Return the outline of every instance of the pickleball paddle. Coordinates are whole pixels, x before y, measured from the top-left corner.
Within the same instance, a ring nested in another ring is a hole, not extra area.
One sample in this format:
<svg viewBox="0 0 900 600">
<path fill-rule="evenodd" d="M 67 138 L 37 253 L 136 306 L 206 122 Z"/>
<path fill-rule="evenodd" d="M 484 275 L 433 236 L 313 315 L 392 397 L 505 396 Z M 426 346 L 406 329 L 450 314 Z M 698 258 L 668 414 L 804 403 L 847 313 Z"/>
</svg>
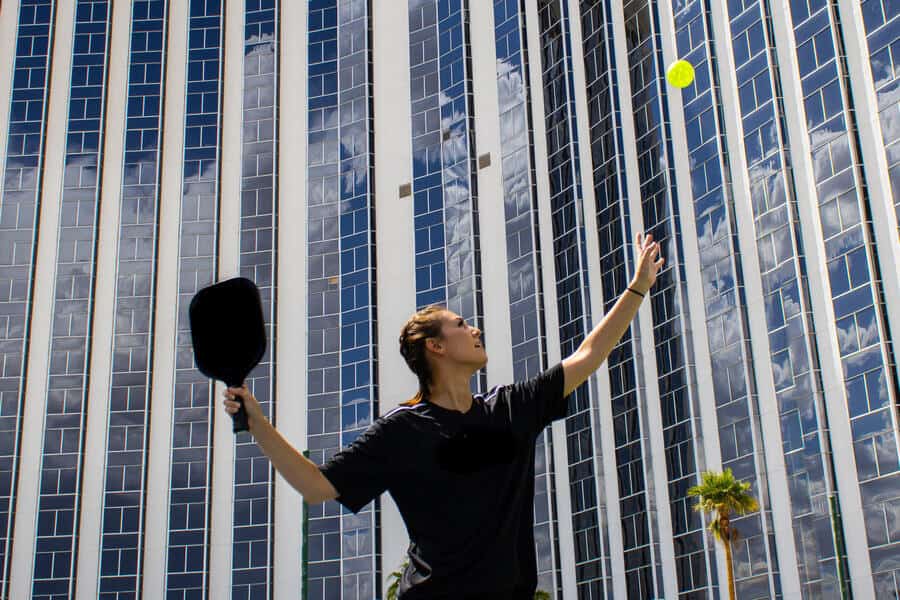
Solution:
<svg viewBox="0 0 900 600">
<path fill-rule="evenodd" d="M 259 291 L 255 284 L 247 278 L 237 277 L 214 284 L 198 291 L 190 302 L 189 317 L 195 362 L 199 371 L 208 377 L 222 381 L 229 387 L 240 387 L 249 373 L 261 360 L 267 346 L 264 319 Z M 241 405 L 238 412 L 232 415 L 234 432 L 248 431 L 247 415 L 241 398 L 236 395 L 236 399 Z"/>
</svg>

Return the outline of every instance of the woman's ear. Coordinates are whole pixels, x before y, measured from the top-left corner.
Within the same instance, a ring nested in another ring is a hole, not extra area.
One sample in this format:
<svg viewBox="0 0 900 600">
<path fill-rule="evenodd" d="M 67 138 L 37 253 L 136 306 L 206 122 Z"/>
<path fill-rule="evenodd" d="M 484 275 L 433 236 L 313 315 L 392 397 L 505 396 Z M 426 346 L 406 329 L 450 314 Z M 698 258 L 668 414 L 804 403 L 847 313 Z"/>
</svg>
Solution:
<svg viewBox="0 0 900 600">
<path fill-rule="evenodd" d="M 435 338 L 426 338 L 425 342 L 426 346 L 426 349 L 430 350 L 433 352 L 441 352 L 442 349 L 440 344 L 436 340 Z"/>
</svg>

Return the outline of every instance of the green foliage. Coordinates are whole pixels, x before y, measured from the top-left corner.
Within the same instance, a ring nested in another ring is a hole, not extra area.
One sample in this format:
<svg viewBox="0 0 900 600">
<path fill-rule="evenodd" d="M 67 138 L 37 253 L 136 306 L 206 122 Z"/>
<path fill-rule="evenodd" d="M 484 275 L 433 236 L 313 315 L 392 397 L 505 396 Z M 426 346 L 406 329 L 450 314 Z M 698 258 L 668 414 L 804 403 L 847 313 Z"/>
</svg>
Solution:
<svg viewBox="0 0 900 600">
<path fill-rule="evenodd" d="M 404 571 L 408 564 L 408 559 L 406 559 L 397 570 L 391 573 L 388 578 L 389 581 L 393 579 L 386 592 L 385 600 L 397 600 L 397 596 L 400 580 Z"/>
<path fill-rule="evenodd" d="M 758 510 L 758 502 L 749 492 L 751 485 L 734 478 L 731 469 L 726 469 L 724 473 L 704 472 L 702 476 L 702 483 L 689 489 L 687 495 L 699 498 L 694 510 L 709 514 L 712 519 L 708 528 L 718 541 L 728 541 L 736 539 L 737 531 L 730 524 L 731 516 L 735 514 L 741 515 Z"/>
<path fill-rule="evenodd" d="M 723 545 L 725 551 L 728 589 L 728 599 L 735 600 L 735 591 L 731 543 L 738 537 L 738 532 L 731 522 L 732 515 L 736 514 L 741 515 L 758 510 L 758 502 L 749 492 L 751 484 L 734 479 L 731 469 L 726 469 L 724 473 L 703 472 L 701 484 L 688 489 L 688 495 L 699 498 L 694 510 L 708 514 L 711 518 L 709 529 L 717 540 Z"/>
</svg>

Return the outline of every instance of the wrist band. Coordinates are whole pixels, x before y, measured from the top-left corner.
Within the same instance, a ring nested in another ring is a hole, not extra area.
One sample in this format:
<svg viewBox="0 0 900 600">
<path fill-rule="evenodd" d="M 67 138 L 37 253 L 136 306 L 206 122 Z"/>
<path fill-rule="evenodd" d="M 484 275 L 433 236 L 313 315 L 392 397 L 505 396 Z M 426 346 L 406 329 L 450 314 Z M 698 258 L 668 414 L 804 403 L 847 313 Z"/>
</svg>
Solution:
<svg viewBox="0 0 900 600">
<path fill-rule="evenodd" d="M 632 292 L 638 295 L 643 298 L 644 296 L 645 298 L 645 294 L 642 293 L 637 291 L 630 287 L 628 287 L 627 290 Z"/>
</svg>

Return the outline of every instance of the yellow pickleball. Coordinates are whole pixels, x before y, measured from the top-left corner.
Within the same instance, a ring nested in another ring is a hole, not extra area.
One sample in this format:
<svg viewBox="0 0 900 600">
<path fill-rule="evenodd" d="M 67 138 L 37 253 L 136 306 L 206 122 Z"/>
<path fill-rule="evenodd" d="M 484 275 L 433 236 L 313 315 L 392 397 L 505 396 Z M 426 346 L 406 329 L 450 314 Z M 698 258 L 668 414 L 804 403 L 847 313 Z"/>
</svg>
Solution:
<svg viewBox="0 0 900 600">
<path fill-rule="evenodd" d="M 694 79 L 694 67 L 687 61 L 682 59 L 674 62 L 669 66 L 666 77 L 668 82 L 673 86 L 679 88 L 684 88 L 690 85 Z"/>
</svg>

